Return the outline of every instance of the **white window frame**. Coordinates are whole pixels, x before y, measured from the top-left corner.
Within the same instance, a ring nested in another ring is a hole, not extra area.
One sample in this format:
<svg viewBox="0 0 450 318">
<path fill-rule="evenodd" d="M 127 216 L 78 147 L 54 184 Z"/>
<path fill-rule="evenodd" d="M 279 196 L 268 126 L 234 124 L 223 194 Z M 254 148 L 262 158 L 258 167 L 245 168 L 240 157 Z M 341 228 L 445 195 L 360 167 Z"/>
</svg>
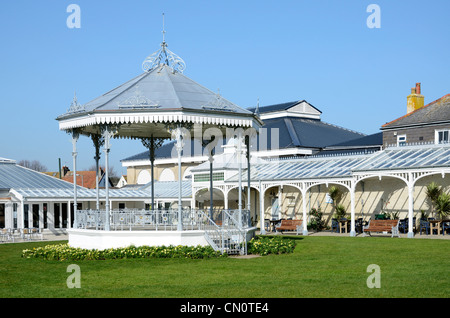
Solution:
<svg viewBox="0 0 450 318">
<path fill-rule="evenodd" d="M 397 138 L 397 146 L 402 146 L 406 145 L 407 141 L 407 136 L 405 135 L 398 135 Z M 402 140 L 403 139 L 405 140 Z"/>
<path fill-rule="evenodd" d="M 448 143 L 450 142 L 450 129 L 438 129 L 440 130 L 435 130 L 435 144 Z M 443 142 L 440 141 L 440 135 L 442 132 L 443 136 L 447 133 L 447 137 L 445 141 Z"/>
</svg>

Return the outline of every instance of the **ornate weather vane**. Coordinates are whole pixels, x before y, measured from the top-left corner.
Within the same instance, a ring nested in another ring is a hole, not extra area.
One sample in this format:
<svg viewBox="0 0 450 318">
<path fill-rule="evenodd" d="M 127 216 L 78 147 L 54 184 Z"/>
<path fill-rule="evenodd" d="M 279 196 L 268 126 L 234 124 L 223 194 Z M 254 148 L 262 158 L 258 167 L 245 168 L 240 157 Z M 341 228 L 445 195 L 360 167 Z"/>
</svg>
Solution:
<svg viewBox="0 0 450 318">
<path fill-rule="evenodd" d="M 166 33 L 164 25 L 164 12 L 163 15 L 163 28 L 162 32 L 163 36 L 163 40 L 161 44 L 161 49 L 148 56 L 143 62 L 142 67 L 144 71 L 148 72 L 161 65 L 161 64 L 165 64 L 171 67 L 175 72 L 179 72 L 181 73 L 185 70 L 186 66 L 185 62 L 177 55 L 171 51 L 167 48 L 167 44 L 165 41 L 165 33 Z"/>
</svg>

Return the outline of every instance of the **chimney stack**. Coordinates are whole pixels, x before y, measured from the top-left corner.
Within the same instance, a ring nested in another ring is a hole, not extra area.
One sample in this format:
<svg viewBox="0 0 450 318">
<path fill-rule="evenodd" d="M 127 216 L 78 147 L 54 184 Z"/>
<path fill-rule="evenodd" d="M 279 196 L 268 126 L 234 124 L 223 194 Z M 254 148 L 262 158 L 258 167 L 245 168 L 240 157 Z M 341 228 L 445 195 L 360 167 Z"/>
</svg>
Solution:
<svg viewBox="0 0 450 318">
<path fill-rule="evenodd" d="M 63 176 L 62 174 L 63 178 L 70 170 L 67 166 L 64 165 L 62 168 L 62 170 Z"/>
<path fill-rule="evenodd" d="M 424 97 L 421 93 L 421 83 L 416 83 L 416 86 L 413 88 L 411 88 L 411 94 L 407 96 L 407 113 L 409 113 L 418 109 L 424 106 Z"/>
</svg>

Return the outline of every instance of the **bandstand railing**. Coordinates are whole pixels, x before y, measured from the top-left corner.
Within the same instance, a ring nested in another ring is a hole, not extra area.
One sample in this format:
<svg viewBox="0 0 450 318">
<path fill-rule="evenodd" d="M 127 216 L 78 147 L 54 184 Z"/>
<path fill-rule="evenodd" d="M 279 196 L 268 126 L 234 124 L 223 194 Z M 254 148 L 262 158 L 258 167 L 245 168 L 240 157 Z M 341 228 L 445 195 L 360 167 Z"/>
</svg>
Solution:
<svg viewBox="0 0 450 318">
<path fill-rule="evenodd" d="M 223 253 L 234 254 L 246 254 L 246 229 L 251 226 L 250 218 L 250 214 L 248 210 L 223 210 L 215 211 L 213 215 L 209 215 L 209 210 L 187 209 L 182 209 L 182 227 L 184 231 L 195 230 L 200 230 L 205 231 L 205 237 L 209 244 L 215 249 Z M 179 209 L 169 210 L 120 209 L 110 211 L 110 230 L 117 231 L 149 230 L 156 231 L 177 231 Z M 76 222 L 79 229 L 86 229 L 105 230 L 106 214 L 104 210 L 77 210 Z"/>
</svg>

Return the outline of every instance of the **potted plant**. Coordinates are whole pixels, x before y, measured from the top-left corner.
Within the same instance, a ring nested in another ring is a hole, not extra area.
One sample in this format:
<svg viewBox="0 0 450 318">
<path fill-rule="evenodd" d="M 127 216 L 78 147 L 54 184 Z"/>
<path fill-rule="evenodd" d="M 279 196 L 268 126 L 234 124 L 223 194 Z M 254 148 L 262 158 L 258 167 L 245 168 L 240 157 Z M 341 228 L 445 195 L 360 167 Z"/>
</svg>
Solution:
<svg viewBox="0 0 450 318">
<path fill-rule="evenodd" d="M 346 214 L 346 211 L 344 206 L 340 204 L 337 204 L 335 208 L 335 218 L 338 220 L 345 218 Z"/>
<path fill-rule="evenodd" d="M 320 207 L 318 208 L 312 208 L 309 214 L 313 217 L 308 225 L 308 227 L 312 229 L 317 231 L 321 231 L 325 226 L 324 221 L 322 218 L 323 213 L 321 212 Z"/>
<path fill-rule="evenodd" d="M 429 213 L 424 210 L 421 210 L 421 213 L 420 220 L 427 220 L 429 216 Z"/>
</svg>

